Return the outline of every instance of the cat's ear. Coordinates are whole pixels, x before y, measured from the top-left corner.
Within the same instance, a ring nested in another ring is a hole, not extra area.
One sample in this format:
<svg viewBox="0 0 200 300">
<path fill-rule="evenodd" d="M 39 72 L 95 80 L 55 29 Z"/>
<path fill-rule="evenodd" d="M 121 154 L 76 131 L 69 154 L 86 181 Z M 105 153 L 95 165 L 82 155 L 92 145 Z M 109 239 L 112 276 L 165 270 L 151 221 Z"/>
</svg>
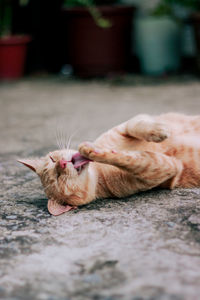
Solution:
<svg viewBox="0 0 200 300">
<path fill-rule="evenodd" d="M 72 209 L 74 209 L 77 207 L 73 207 L 69 205 L 64 205 L 58 204 L 54 199 L 50 199 L 49 198 L 47 207 L 49 212 L 49 213 L 55 216 L 61 215 L 62 214 Z"/>
<path fill-rule="evenodd" d="M 43 161 L 42 159 L 18 159 L 17 161 L 23 164 L 27 167 L 31 169 L 33 171 L 37 173 L 39 173 L 40 170 L 42 165 Z"/>
</svg>

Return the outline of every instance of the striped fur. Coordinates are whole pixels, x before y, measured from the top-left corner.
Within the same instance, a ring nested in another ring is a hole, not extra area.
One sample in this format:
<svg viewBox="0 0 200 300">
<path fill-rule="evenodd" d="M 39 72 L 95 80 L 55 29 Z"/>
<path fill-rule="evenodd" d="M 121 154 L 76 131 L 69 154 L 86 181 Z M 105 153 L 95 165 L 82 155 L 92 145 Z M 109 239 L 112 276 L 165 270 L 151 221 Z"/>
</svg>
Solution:
<svg viewBox="0 0 200 300">
<path fill-rule="evenodd" d="M 139 115 L 109 130 L 92 143 L 87 142 L 80 144 L 79 151 L 82 155 L 92 160 L 79 175 L 71 163 L 67 167 L 64 171 L 59 169 L 59 160 L 62 159 L 70 160 L 75 151 L 73 150 L 60 150 L 49 153 L 46 157 L 41 159 L 41 163 L 34 164 L 34 160 L 27 162 L 22 162 L 36 172 L 40 177 L 48 198 L 62 206 L 67 204 L 74 206 L 82 205 L 88 203 L 97 198 L 122 197 L 141 191 L 148 190 L 155 187 L 172 188 L 182 187 L 187 188 L 200 186 L 200 116 L 188 116 L 180 114 L 171 113 L 153 117 L 146 115 Z M 49 157 L 53 157 L 54 163 Z"/>
</svg>

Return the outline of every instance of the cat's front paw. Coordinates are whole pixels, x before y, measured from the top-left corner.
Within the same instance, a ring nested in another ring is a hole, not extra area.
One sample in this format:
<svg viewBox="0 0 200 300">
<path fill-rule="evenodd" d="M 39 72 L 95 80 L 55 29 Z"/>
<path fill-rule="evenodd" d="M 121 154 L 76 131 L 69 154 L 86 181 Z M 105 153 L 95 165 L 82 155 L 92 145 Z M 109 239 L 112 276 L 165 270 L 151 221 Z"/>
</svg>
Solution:
<svg viewBox="0 0 200 300">
<path fill-rule="evenodd" d="M 93 161 L 99 162 L 106 163 L 117 156 L 118 152 L 114 150 L 97 147 L 95 144 L 88 142 L 84 142 L 79 145 L 79 151 L 81 155 Z"/>
<path fill-rule="evenodd" d="M 154 142 L 158 143 L 161 142 L 170 137 L 170 133 L 168 129 L 165 124 L 161 123 L 153 123 L 150 127 L 145 137 L 146 141 L 150 142 Z"/>
<path fill-rule="evenodd" d="M 95 146 L 93 143 L 89 142 L 84 142 L 79 145 L 79 150 L 80 154 L 87 158 L 92 159 L 90 160 L 94 160 L 95 157 L 99 155 L 103 154 L 104 151 L 101 149 Z"/>
</svg>

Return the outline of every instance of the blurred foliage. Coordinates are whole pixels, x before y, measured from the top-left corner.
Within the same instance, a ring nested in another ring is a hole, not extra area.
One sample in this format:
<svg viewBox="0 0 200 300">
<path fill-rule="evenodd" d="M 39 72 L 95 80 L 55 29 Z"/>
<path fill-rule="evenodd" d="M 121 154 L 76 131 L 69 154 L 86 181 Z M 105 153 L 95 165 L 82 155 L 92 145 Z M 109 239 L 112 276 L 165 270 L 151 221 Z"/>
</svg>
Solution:
<svg viewBox="0 0 200 300">
<path fill-rule="evenodd" d="M 174 9 L 173 9 L 175 5 L 179 5 L 177 6 L 182 7 L 189 8 L 195 10 L 199 10 L 200 8 L 200 0 L 160 0 L 157 5 L 154 9 L 152 13 L 153 16 L 170 16 L 175 17 L 174 13 Z"/>
<path fill-rule="evenodd" d="M 13 0 L 0 0 L 0 37 L 8 36 L 12 34 L 12 28 L 13 10 Z M 20 6 L 24 6 L 28 4 L 29 0 L 19 0 L 19 4 Z"/>
<path fill-rule="evenodd" d="M 200 0 L 164 0 L 164 2 L 170 4 L 168 5 L 173 5 L 178 4 L 178 5 L 191 8 L 198 9 L 200 8 Z"/>
<path fill-rule="evenodd" d="M 76 5 L 85 6 L 87 1 L 87 5 L 96 6 L 104 5 L 108 5 L 120 2 L 117 0 L 86 0 L 88 1 L 80 0 L 64 0 L 64 4 L 68 6 L 78 6 Z"/>
<path fill-rule="evenodd" d="M 102 5 L 107 5 L 119 2 L 116 0 L 101 0 L 103 1 L 98 0 L 94 1 L 95 0 L 65 0 L 64 2 L 64 6 L 72 7 L 77 6 L 81 6 L 86 7 L 93 18 L 95 23 L 100 27 L 103 28 L 108 28 L 112 25 L 110 21 L 103 17 L 99 10 L 97 6 Z"/>
<path fill-rule="evenodd" d="M 155 16 L 173 16 L 173 11 L 172 7 L 168 4 L 163 2 L 160 2 L 154 9 L 152 12 L 152 15 Z"/>
<path fill-rule="evenodd" d="M 12 1 L 10 0 L 0 0 L 0 37 L 9 35 L 11 34 L 12 20 Z"/>
</svg>

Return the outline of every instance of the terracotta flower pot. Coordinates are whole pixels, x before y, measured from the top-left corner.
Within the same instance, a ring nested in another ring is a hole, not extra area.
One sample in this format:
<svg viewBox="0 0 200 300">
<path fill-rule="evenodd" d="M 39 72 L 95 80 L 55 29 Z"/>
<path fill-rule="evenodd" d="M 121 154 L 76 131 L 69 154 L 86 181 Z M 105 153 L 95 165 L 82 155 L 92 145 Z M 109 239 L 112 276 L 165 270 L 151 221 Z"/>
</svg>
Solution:
<svg viewBox="0 0 200 300">
<path fill-rule="evenodd" d="M 9 37 L 1 38 L 0 41 L 0 79 L 15 79 L 19 78 L 23 75 L 24 71 L 25 61 L 26 57 L 27 43 L 31 40 L 29 36 L 11 36 Z"/>
<path fill-rule="evenodd" d="M 69 8 L 64 8 L 63 10 L 67 25 L 67 42 L 69 61 L 73 68 L 75 74 L 82 77 L 103 76 L 113 73 L 118 73 L 126 71 L 130 60 L 131 50 L 131 34 L 134 6 L 117 6 L 111 5 L 109 6 L 99 6 L 98 8 L 104 18 L 108 19 L 111 23 L 111 27 L 107 28 L 101 28 L 97 26 L 87 9 L 79 7 Z"/>
</svg>

